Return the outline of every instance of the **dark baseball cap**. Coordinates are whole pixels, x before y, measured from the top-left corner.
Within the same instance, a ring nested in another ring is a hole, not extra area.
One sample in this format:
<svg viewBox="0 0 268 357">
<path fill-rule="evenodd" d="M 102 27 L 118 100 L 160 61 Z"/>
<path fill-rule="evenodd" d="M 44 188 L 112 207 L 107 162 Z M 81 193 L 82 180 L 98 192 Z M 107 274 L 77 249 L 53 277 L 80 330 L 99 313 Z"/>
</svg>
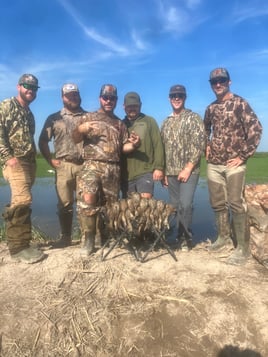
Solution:
<svg viewBox="0 0 268 357">
<path fill-rule="evenodd" d="M 26 84 L 32 85 L 37 87 L 40 88 L 38 85 L 38 80 L 34 75 L 30 74 L 23 74 L 19 79 L 18 83 L 19 85 Z"/>
<path fill-rule="evenodd" d="M 177 93 L 184 94 L 186 97 L 186 90 L 184 86 L 182 85 L 174 85 L 170 88 L 169 95 L 174 94 L 179 94 Z"/>
<path fill-rule="evenodd" d="M 77 85 L 72 83 L 67 83 L 63 85 L 62 90 L 62 94 L 64 95 L 71 92 L 75 92 L 79 93 L 79 90 Z"/>
<path fill-rule="evenodd" d="M 132 105 L 141 105 L 140 95 L 139 97 L 138 93 L 134 92 L 129 92 L 125 95 L 124 100 L 124 104 L 125 106 Z"/>
<path fill-rule="evenodd" d="M 117 89 L 114 85 L 110 84 L 105 84 L 103 85 L 102 86 L 100 92 L 100 96 L 109 95 L 109 96 L 113 96 L 117 97 Z"/>
<path fill-rule="evenodd" d="M 217 68 L 215 69 L 210 72 L 210 76 L 209 80 L 215 79 L 218 78 L 225 78 L 229 80 L 230 78 L 229 71 L 228 73 L 227 69 L 223 68 Z"/>
</svg>

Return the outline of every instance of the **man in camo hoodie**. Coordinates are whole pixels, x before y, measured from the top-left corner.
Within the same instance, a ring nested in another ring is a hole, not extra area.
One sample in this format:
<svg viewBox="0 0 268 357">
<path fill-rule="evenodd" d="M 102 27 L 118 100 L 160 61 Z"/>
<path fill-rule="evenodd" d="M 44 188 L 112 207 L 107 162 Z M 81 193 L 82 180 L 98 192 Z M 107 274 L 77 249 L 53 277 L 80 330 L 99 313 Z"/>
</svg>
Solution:
<svg viewBox="0 0 268 357">
<path fill-rule="evenodd" d="M 261 138 L 262 131 L 262 127 L 256 115 L 246 100 L 235 94 L 230 91 L 230 86 L 231 82 L 229 72 L 224 68 L 217 68 L 211 71 L 209 81 L 212 89 L 216 96 L 216 100 L 208 106 L 205 113 L 204 122 L 207 138 L 206 158 L 208 163 L 207 168 L 208 185 L 211 205 L 215 213 L 216 223 L 218 234 L 216 241 L 208 248 L 211 251 L 217 251 L 224 247 L 231 240 L 230 217 L 232 220 L 233 241 L 235 249 L 231 255 L 227 260 L 227 264 L 239 265 L 244 264 L 249 256 L 249 228 L 247 222 L 247 207 L 244 195 L 246 164 L 248 158 L 252 156 L 256 150 Z"/>
</svg>

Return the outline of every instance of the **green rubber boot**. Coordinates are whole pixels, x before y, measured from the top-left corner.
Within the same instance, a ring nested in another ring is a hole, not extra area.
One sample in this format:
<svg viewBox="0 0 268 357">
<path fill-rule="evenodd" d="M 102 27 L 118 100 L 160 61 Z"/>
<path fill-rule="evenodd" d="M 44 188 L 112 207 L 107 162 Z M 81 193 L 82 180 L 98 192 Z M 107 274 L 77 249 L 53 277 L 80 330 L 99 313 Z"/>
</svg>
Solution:
<svg viewBox="0 0 268 357">
<path fill-rule="evenodd" d="M 234 213 L 233 216 L 233 225 L 234 237 L 237 243 L 237 245 L 235 249 L 231 255 L 227 260 L 226 262 L 227 264 L 236 265 L 244 265 L 250 256 L 249 246 L 249 242 L 250 234 L 248 222 L 247 215 L 246 213 Z"/>
<path fill-rule="evenodd" d="M 229 215 L 228 210 L 223 210 L 225 211 L 215 212 L 216 225 L 218 233 L 218 234 L 216 241 L 210 246 L 206 248 L 210 251 L 219 251 L 231 242 L 231 233 L 230 235 L 231 229 L 230 231 Z"/>
<path fill-rule="evenodd" d="M 96 223 L 96 215 L 90 216 L 79 215 L 79 219 L 81 231 L 81 237 L 82 243 L 80 251 L 80 255 L 85 258 L 89 256 L 94 252 L 95 248 Z"/>
<path fill-rule="evenodd" d="M 71 237 L 72 233 L 72 229 L 73 211 L 70 209 L 64 208 L 58 212 L 60 226 L 61 228 L 61 232 L 60 239 L 57 240 L 52 242 L 51 243 L 52 248 L 56 249 L 60 248 L 64 248 L 72 245 L 72 241 Z"/>
<path fill-rule="evenodd" d="M 27 264 L 31 264 L 36 263 L 44 259 L 45 256 L 44 253 L 36 248 L 32 247 L 31 247 L 24 249 L 17 253 L 11 255 L 11 258 L 16 260 Z"/>
</svg>

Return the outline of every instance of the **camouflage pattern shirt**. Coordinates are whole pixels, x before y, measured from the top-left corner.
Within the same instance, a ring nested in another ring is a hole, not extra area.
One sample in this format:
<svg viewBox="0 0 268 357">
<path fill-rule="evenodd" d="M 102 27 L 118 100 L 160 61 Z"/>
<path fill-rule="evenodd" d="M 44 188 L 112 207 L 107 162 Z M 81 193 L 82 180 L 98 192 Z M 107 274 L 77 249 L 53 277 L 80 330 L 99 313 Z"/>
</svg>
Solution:
<svg viewBox="0 0 268 357">
<path fill-rule="evenodd" d="M 34 117 L 30 109 L 22 107 L 16 98 L 12 97 L 13 98 L 6 99 L 0 103 L 0 159 L 1 165 L 4 165 L 6 161 L 14 157 L 34 160 L 36 152 L 36 149 L 34 141 L 35 125 Z"/>
<path fill-rule="evenodd" d="M 262 127 L 256 115 L 246 100 L 235 94 L 232 94 L 230 99 L 220 103 L 215 101 L 208 106 L 205 113 L 204 122 L 208 144 L 210 147 L 210 153 L 208 159 L 208 163 L 225 165 L 229 159 L 239 156 L 244 162 L 253 155 L 260 141 L 262 132 Z"/>
<path fill-rule="evenodd" d="M 128 133 L 127 128 L 123 122 L 119 118 L 114 115 L 109 117 L 106 113 L 99 111 L 91 113 L 87 113 L 82 116 L 82 122 L 97 122 L 99 129 L 97 133 L 93 131 L 84 136 L 84 140 L 83 155 L 84 160 L 94 160 L 104 162 L 119 163 L 121 157 L 123 144 L 127 143 L 128 137 Z"/>
<path fill-rule="evenodd" d="M 82 159 L 82 143 L 75 144 L 72 138 L 73 131 L 79 122 L 82 116 L 85 112 L 81 107 L 79 112 L 75 113 L 70 112 L 66 108 L 62 108 L 62 110 L 55 113 L 49 116 L 46 121 L 40 135 L 40 139 L 48 142 L 52 140 L 52 137 L 54 142 L 55 156 L 56 159 L 65 158 L 77 160 Z"/>
<path fill-rule="evenodd" d="M 165 173 L 168 176 L 177 176 L 178 174 L 185 166 L 189 162 L 194 163 L 194 168 L 192 172 L 197 173 L 200 171 L 200 164 L 201 156 L 204 151 L 205 145 L 205 134 L 203 122 L 200 116 L 188 109 L 184 109 L 179 115 L 174 115 L 173 113 L 166 118 L 162 124 L 161 131 L 162 140 L 164 145 L 166 166 Z"/>
</svg>

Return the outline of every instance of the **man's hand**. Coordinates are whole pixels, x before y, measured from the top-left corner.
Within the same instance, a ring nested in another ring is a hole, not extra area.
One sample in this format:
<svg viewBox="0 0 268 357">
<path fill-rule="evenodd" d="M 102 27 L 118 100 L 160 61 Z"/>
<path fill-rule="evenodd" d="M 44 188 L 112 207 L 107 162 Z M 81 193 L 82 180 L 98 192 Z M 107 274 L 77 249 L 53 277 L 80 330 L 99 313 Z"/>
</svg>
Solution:
<svg viewBox="0 0 268 357">
<path fill-rule="evenodd" d="M 140 145 L 140 138 L 133 130 L 130 134 L 130 135 L 128 139 L 129 142 L 132 143 L 135 148 L 138 148 Z"/>
<path fill-rule="evenodd" d="M 61 164 L 61 160 L 55 159 L 51 159 L 50 161 L 50 165 L 54 168 L 58 168 Z"/>
<path fill-rule="evenodd" d="M 207 146 L 206 149 L 206 153 L 205 157 L 206 155 L 206 159 L 207 161 L 210 153 L 210 146 Z"/>
<path fill-rule="evenodd" d="M 87 122 L 80 124 L 78 127 L 78 132 L 82 134 L 87 134 L 92 131 L 93 135 L 99 135 L 100 129 L 99 131 L 99 126 L 97 122 Z"/>
<path fill-rule="evenodd" d="M 159 181 L 163 180 L 164 176 L 164 174 L 162 170 L 155 169 L 153 172 L 153 180 L 155 181 Z"/>
<path fill-rule="evenodd" d="M 237 156 L 236 158 L 231 159 L 227 161 L 227 167 L 237 167 L 243 164 L 245 162 L 242 159 Z"/>
<path fill-rule="evenodd" d="M 8 160 L 7 160 L 5 164 L 10 167 L 13 168 L 18 165 L 19 162 L 17 158 L 15 157 L 12 158 Z"/>
</svg>

